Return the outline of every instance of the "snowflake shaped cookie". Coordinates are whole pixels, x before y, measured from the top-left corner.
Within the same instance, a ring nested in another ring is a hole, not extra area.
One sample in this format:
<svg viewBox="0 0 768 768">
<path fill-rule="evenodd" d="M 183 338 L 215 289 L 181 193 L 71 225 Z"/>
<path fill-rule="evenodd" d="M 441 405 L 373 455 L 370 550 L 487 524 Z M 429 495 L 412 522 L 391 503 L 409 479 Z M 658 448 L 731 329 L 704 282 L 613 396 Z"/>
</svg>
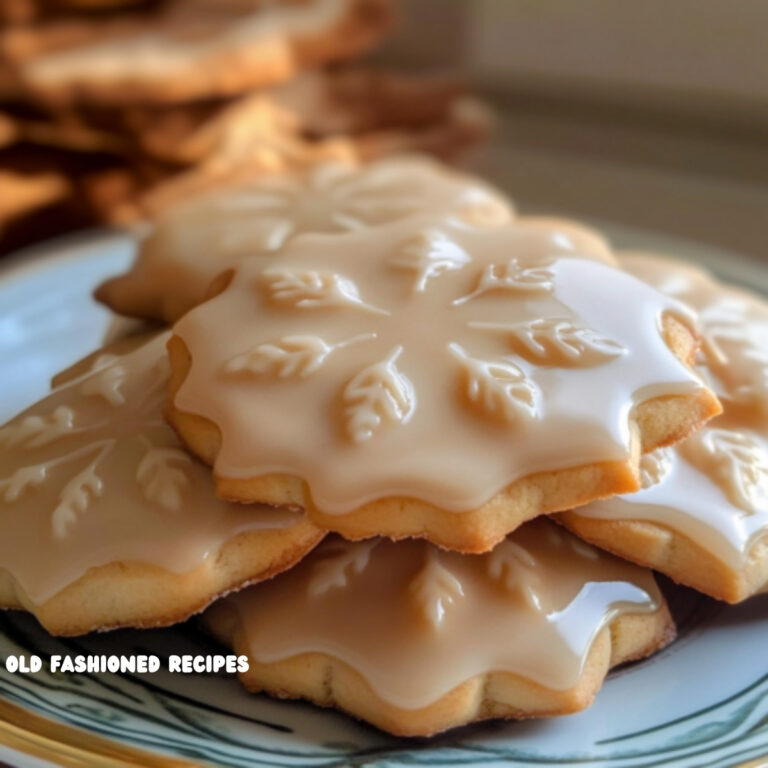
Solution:
<svg viewBox="0 0 768 768">
<path fill-rule="evenodd" d="M 444 340 L 445 347 L 465 381 L 465 395 L 477 412 L 512 423 L 521 416 L 538 417 L 541 391 L 521 366 L 526 361 L 535 365 L 563 367 L 589 367 L 603 364 L 627 352 L 620 344 L 566 316 L 548 317 L 529 322 L 499 323 L 470 319 L 484 314 L 481 300 L 488 294 L 500 294 L 518 302 L 553 294 L 554 274 L 546 258 L 543 265 L 526 266 L 514 257 L 503 263 L 490 263 L 479 271 L 474 291 L 447 302 L 449 313 L 470 332 L 497 334 L 505 340 L 511 354 L 485 359 L 471 355 L 459 341 Z M 258 279 L 264 303 L 276 309 L 299 312 L 333 309 L 360 314 L 355 326 L 367 332 L 333 343 L 319 335 L 283 336 L 247 349 L 227 362 L 224 370 L 240 377 L 246 371 L 257 379 L 307 377 L 318 373 L 338 350 L 387 338 L 386 325 L 394 325 L 396 334 L 402 331 L 392 310 L 364 301 L 357 281 L 339 272 L 281 266 L 263 268 Z M 397 365 L 406 345 L 397 343 L 381 358 L 362 368 L 346 383 L 340 398 L 349 437 L 355 442 L 370 440 L 384 424 L 405 424 L 415 412 L 417 393 L 410 379 Z M 405 272 L 399 280 L 412 295 L 412 302 L 427 301 L 430 284 L 448 272 L 471 271 L 473 258 L 447 233 L 452 225 L 444 229 L 426 229 L 396 249 L 387 265 L 393 270 Z M 383 317 L 365 329 L 365 314 Z M 305 319 L 311 323 L 311 311 Z"/>
<path fill-rule="evenodd" d="M 768 435 L 766 431 L 768 370 L 768 304 L 759 297 L 721 283 L 696 266 L 651 254 L 623 254 L 622 261 L 627 270 L 698 311 L 703 341 L 698 370 L 723 400 L 724 412 L 717 420 L 673 447 L 659 449 L 643 457 L 641 464 L 643 488 L 639 493 L 599 501 L 565 514 L 564 522 L 584 538 L 658 570 L 678 581 L 720 599 L 735 603 L 765 589 L 768 567 L 763 548 L 768 526 Z"/>
<path fill-rule="evenodd" d="M 297 237 L 310 233 L 340 233 L 369 230 L 435 211 L 483 226 L 499 226 L 514 217 L 509 203 L 497 192 L 476 179 L 458 173 L 421 158 L 393 158 L 360 167 L 350 162 L 333 161 L 304 170 L 265 175 L 183 202 L 157 221 L 154 232 L 145 242 L 135 266 L 125 275 L 106 282 L 96 294 L 123 314 L 151 315 L 171 322 L 204 298 L 207 288 L 215 277 L 247 256 L 276 254 Z M 445 268 L 443 260 L 431 264 L 431 272 Z"/>
<path fill-rule="evenodd" d="M 626 419 L 637 393 L 656 385 L 660 393 L 703 392 L 702 384 L 665 344 L 658 328 L 667 309 L 686 314 L 677 304 L 607 264 L 603 242 L 581 228 L 549 220 L 523 219 L 495 228 L 476 227 L 451 217 L 435 215 L 427 219 L 417 217 L 378 230 L 299 238 L 271 262 L 256 257 L 242 262 L 226 290 L 179 321 L 170 350 L 177 365 L 182 341 L 191 357 L 170 416 L 184 438 L 197 445 L 181 414 L 197 413 L 221 428 L 221 451 L 212 457 L 219 482 L 234 481 L 225 492 L 237 495 L 237 480 L 282 473 L 306 479 L 325 526 L 373 500 L 396 497 L 418 499 L 444 510 L 471 510 L 482 506 L 503 488 L 532 472 L 563 468 L 630 455 Z M 270 502 L 305 503 L 306 499 L 287 494 Z"/>
<path fill-rule="evenodd" d="M 626 633 L 629 637 L 642 636 L 659 620 L 645 653 L 673 635 L 667 609 L 651 573 L 579 542 L 543 519 L 529 523 L 503 542 L 504 552 L 473 556 L 449 552 L 418 541 L 354 543 L 328 538 L 297 567 L 279 577 L 226 598 L 203 617 L 204 624 L 252 661 L 244 682 L 249 689 L 316 699 L 321 682 L 326 686 L 325 704 L 338 706 L 395 733 L 428 734 L 485 716 L 540 714 L 541 696 L 551 696 L 544 712 L 563 712 L 590 703 L 592 696 L 573 696 L 597 668 L 599 682 L 612 661 L 609 634 L 623 634 L 623 617 L 630 616 L 628 626 L 645 630 Z M 365 704 L 358 704 L 358 677 L 366 692 Z M 530 704 L 531 683 L 538 685 L 535 709 Z M 307 669 L 318 684 L 308 692 Z M 317 584 L 334 585 L 318 591 Z"/>
<path fill-rule="evenodd" d="M 279 529 L 293 525 L 299 516 L 288 511 L 242 510 L 215 497 L 209 469 L 191 457 L 162 416 L 169 371 L 165 346 L 169 336 L 162 334 L 123 354 L 97 356 L 93 362 L 67 374 L 51 394 L 0 428 L 0 513 L 11 531 L 0 543 L 0 561 L 33 601 L 46 599 L 91 568 L 114 562 L 147 562 L 176 573 L 183 573 L 199 565 L 213 551 L 239 533 L 260 528 Z"/>
<path fill-rule="evenodd" d="M 247 244 L 249 248 L 270 251 L 278 250 L 294 237 L 306 232 L 343 232 L 361 230 L 383 225 L 432 209 L 443 210 L 479 224 L 503 223 L 511 217 L 509 205 L 485 185 L 442 168 L 427 159 L 387 159 L 361 168 L 342 162 L 325 163 L 302 173 L 267 176 L 216 197 L 214 212 L 229 218 L 230 227 L 222 231 L 222 247 L 226 250 Z"/>
</svg>

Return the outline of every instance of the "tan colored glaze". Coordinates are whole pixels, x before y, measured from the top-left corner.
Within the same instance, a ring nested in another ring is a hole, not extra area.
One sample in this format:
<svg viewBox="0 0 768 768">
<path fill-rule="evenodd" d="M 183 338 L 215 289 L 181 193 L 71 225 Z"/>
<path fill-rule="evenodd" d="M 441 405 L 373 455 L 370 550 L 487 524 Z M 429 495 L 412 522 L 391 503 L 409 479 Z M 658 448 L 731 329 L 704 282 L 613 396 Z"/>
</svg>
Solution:
<svg viewBox="0 0 768 768">
<path fill-rule="evenodd" d="M 577 510 L 578 516 L 608 520 L 632 520 L 653 522 L 683 534 L 716 557 L 730 568 L 737 570 L 745 566 L 751 546 L 768 531 L 768 440 L 756 433 L 718 427 L 705 428 L 678 449 L 666 448 L 643 457 L 641 465 L 644 469 L 644 488 L 639 492 L 592 503 Z M 649 473 L 646 468 L 650 465 L 655 468 Z M 657 474 L 658 464 L 664 468 Z"/>
<path fill-rule="evenodd" d="M 728 418 L 750 426 L 768 430 L 768 304 L 763 298 L 743 290 L 720 283 L 704 270 L 687 263 L 645 253 L 628 253 L 621 256 L 622 266 L 636 276 L 666 294 L 684 302 L 698 312 L 704 341 L 702 349 L 706 372 L 714 390 L 722 401 Z"/>
<path fill-rule="evenodd" d="M 288 528 L 302 517 L 297 513 L 257 506 L 245 507 L 228 504 L 215 497 L 209 469 L 188 455 L 161 416 L 168 373 L 165 350 L 168 334 L 163 334 L 124 356 L 107 355 L 95 362 L 94 369 L 67 382 L 0 429 L 0 519 L 4 533 L 0 540 L 0 566 L 11 574 L 34 604 L 41 604 L 94 567 L 119 562 L 144 562 L 178 573 L 190 572 L 236 534 L 251 530 Z"/>
<path fill-rule="evenodd" d="M 311 169 L 280 173 L 266 173 L 196 197 L 175 207 L 155 221 L 154 230 L 142 247 L 135 265 L 126 275 L 110 280 L 98 292 L 98 296 L 121 312 L 156 316 L 172 322 L 204 299 L 211 280 L 246 257 L 277 252 L 298 235 L 310 232 L 339 233 L 375 227 L 431 210 L 443 211 L 477 223 L 491 225 L 508 221 L 513 214 L 503 197 L 480 181 L 447 169 L 425 158 L 401 157 L 359 167 L 352 161 L 325 163 Z"/>
<path fill-rule="evenodd" d="M 593 638 L 616 616 L 627 613 L 652 613 L 663 605 L 651 573 L 592 548 L 546 520 L 526 524 L 489 554 L 475 556 L 446 552 L 424 542 L 376 540 L 353 543 L 330 538 L 290 572 L 225 599 L 236 609 L 251 657 L 264 665 L 313 651 L 343 661 L 364 677 L 376 694 L 389 703 L 410 710 L 429 705 L 468 679 L 493 671 L 514 673 L 553 690 L 568 690 L 577 684 Z"/>
<path fill-rule="evenodd" d="M 768 304 L 755 295 L 719 284 L 707 272 L 686 264 L 646 254 L 628 254 L 621 259 L 625 268 L 661 290 L 684 301 L 698 311 L 704 340 L 701 371 L 712 383 L 725 407 L 723 415 L 675 449 L 665 449 L 643 458 L 643 491 L 590 504 L 578 510 L 578 515 L 593 518 L 650 521 L 684 534 L 733 569 L 744 568 L 752 545 L 768 531 L 768 339 Z"/>
<path fill-rule="evenodd" d="M 425 215 L 367 231 L 332 236 L 308 235 L 294 239 L 275 260 L 242 260 L 226 290 L 186 315 L 174 328 L 191 353 L 191 369 L 173 401 L 178 410 L 203 416 L 220 428 L 222 440 L 214 471 L 222 478 L 248 478 L 281 473 L 306 480 L 315 505 L 324 512 L 342 514 L 382 497 L 408 497 L 454 511 L 476 509 L 514 481 L 533 473 L 629 458 L 631 408 L 639 402 L 659 396 L 700 392 L 703 384 L 666 346 L 659 329 L 664 311 L 685 315 L 685 308 L 611 265 L 603 240 L 563 220 L 524 218 L 493 228 L 477 228 L 441 215 Z"/>
</svg>

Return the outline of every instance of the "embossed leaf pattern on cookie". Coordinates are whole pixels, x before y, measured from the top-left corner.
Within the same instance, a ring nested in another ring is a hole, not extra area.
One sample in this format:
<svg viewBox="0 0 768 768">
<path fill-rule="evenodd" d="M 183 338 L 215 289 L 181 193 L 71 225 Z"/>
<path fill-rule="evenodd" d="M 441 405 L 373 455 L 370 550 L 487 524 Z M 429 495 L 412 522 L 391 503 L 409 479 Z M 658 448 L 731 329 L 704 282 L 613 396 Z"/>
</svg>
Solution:
<svg viewBox="0 0 768 768">
<path fill-rule="evenodd" d="M 513 257 L 505 264 L 492 264 L 485 267 L 480 276 L 476 287 L 471 293 L 454 301 L 454 305 L 460 305 L 487 293 L 501 290 L 516 293 L 550 293 L 554 288 L 554 274 L 550 268 L 542 265 L 530 266 L 523 266 L 518 259 Z"/>
<path fill-rule="evenodd" d="M 403 347 L 396 347 L 386 359 L 362 370 L 349 382 L 344 390 L 343 399 L 348 434 L 356 443 L 369 440 L 384 423 L 399 424 L 407 422 L 413 414 L 416 404 L 416 395 L 410 380 L 398 370 L 396 363 L 398 358 L 403 351 Z"/>
<path fill-rule="evenodd" d="M 388 314 L 386 311 L 364 302 L 355 283 L 342 275 L 314 270 L 296 270 L 285 268 L 274 268 L 263 271 L 262 278 L 270 299 L 277 304 L 290 307 L 314 309 L 321 308 L 353 308 L 377 314 Z"/>
<path fill-rule="evenodd" d="M 324 376 L 332 376 L 337 350 L 353 343 L 377 340 L 381 349 L 393 349 L 387 359 L 366 366 L 339 387 L 344 430 L 354 442 L 363 443 L 393 427 L 410 424 L 418 400 L 414 381 L 422 378 L 395 361 L 411 345 L 410 330 L 419 337 L 426 328 L 446 354 L 435 365 L 447 368 L 441 377 L 450 398 L 457 375 L 462 377 L 464 396 L 458 400 L 478 416 L 510 424 L 542 416 L 542 392 L 534 367 L 593 367 L 607 364 L 627 352 L 620 343 L 564 314 L 568 311 L 553 295 L 558 267 L 556 258 L 546 254 L 523 259 L 515 257 L 478 266 L 485 254 L 473 252 L 460 235 L 475 230 L 449 217 L 439 224 L 410 229 L 380 252 L 376 281 L 387 284 L 383 292 L 355 267 L 345 266 L 342 271 L 315 269 L 311 260 L 313 247 L 305 246 L 283 254 L 282 259 L 249 273 L 249 287 L 267 295 L 259 310 L 275 310 L 268 328 L 285 327 L 287 335 L 260 339 L 250 348 L 240 349 L 222 365 L 225 374 L 242 376 L 304 379 L 324 368 Z M 335 334 L 346 324 L 363 332 L 339 343 L 312 333 L 328 316 L 316 317 L 308 311 L 333 309 L 359 309 L 378 316 L 334 314 L 331 325 Z M 412 326 L 390 317 L 390 310 L 403 303 L 407 318 L 414 309 Z M 536 316 L 535 303 L 542 300 L 548 308 L 560 303 L 558 316 Z M 436 316 L 427 319 L 419 317 L 417 302 L 429 302 Z M 469 295 L 460 296 L 474 275 L 476 287 Z M 500 315 L 511 322 L 497 323 L 482 320 Z M 335 263 L 335 249 L 329 248 L 327 267 Z M 474 354 L 476 340 L 483 344 L 483 355 Z M 513 320 L 533 314 L 534 319 L 522 323 Z M 502 292 L 502 302 L 489 294 Z M 365 301 L 372 294 L 377 305 Z M 354 279 L 343 273 L 354 270 Z"/>
<path fill-rule="evenodd" d="M 373 338 L 376 334 L 362 334 L 347 340 L 332 345 L 316 335 L 299 335 L 287 336 L 275 342 L 257 345 L 254 349 L 236 356 L 225 365 L 225 371 L 232 374 L 245 373 L 276 376 L 281 378 L 300 377 L 307 377 L 319 369 L 334 350 L 343 348 L 367 339 Z"/>
<path fill-rule="evenodd" d="M 125 397 L 121 389 L 124 383 L 127 372 L 123 366 L 115 364 L 104 366 L 98 359 L 93 367 L 98 372 L 84 382 L 80 390 L 83 395 L 90 396 L 100 396 L 111 405 L 117 407 L 125 404 Z"/>
<path fill-rule="evenodd" d="M 464 592 L 460 581 L 449 569 L 440 562 L 439 555 L 436 550 L 429 548 L 426 552 L 426 562 L 409 586 L 409 590 L 422 617 L 436 630 L 440 628 L 447 611 L 458 600 L 464 597 Z"/>
<path fill-rule="evenodd" d="M 320 368 L 334 348 L 318 336 L 308 335 L 295 335 L 285 337 L 273 343 L 260 344 L 252 350 L 236 356 L 226 364 L 225 370 L 230 373 L 240 373 L 267 374 L 283 378 L 294 377 L 306 377 Z"/>
<path fill-rule="evenodd" d="M 224 228 L 223 248 L 235 248 L 254 241 L 255 236 L 262 235 L 261 246 L 267 250 L 278 251 L 293 237 L 303 232 L 345 232 L 362 230 L 376 224 L 386 223 L 417 213 L 430 204 L 431 196 L 417 191 L 441 188 L 443 177 L 422 164 L 399 163 L 387 165 L 371 165 L 365 168 L 356 168 L 336 163 L 321 164 L 309 172 L 305 178 L 284 175 L 279 177 L 267 176 L 219 200 L 219 207 L 235 215 L 244 214 L 236 226 Z M 509 216 L 509 208 L 482 188 L 467 187 L 465 193 L 454 201 L 458 212 L 482 222 L 501 223 Z M 409 186 L 409 180 L 415 182 L 417 190 Z"/>
<path fill-rule="evenodd" d="M 640 471 L 642 488 L 645 489 L 659 484 L 668 475 L 672 468 L 673 462 L 673 453 L 671 448 L 660 448 L 650 453 L 643 455 L 640 460 Z"/>
<path fill-rule="evenodd" d="M 131 354 L 141 356 L 142 364 L 134 369 L 115 357 L 100 357 L 89 372 L 68 380 L 55 389 L 50 398 L 59 405 L 48 405 L 48 399 L 33 407 L 32 415 L 18 417 L 0 430 L 0 446 L 6 450 L 6 462 L 15 469 L 0 477 L 0 500 L 12 504 L 32 494 L 48 492 L 41 504 L 52 503 L 50 533 L 59 538 L 74 534 L 80 519 L 87 514 L 94 514 L 95 501 L 104 494 L 105 485 L 117 466 L 135 468 L 136 487 L 148 502 L 164 509 L 179 509 L 186 480 L 182 466 L 191 462 L 190 458 L 176 447 L 178 443 L 162 418 L 168 374 L 168 364 L 163 351 L 167 334 L 156 338 Z"/>
<path fill-rule="evenodd" d="M 414 275 L 413 291 L 422 293 L 426 288 L 429 280 L 437 277 L 444 272 L 459 270 L 471 262 L 470 256 L 456 243 L 440 230 L 428 230 L 421 233 L 407 243 L 403 248 L 391 261 L 393 267 L 407 271 Z"/>
<path fill-rule="evenodd" d="M 764 446 L 756 439 L 748 434 L 724 429 L 708 428 L 688 439 L 678 449 L 687 460 L 715 481 L 734 505 L 750 513 L 768 509 L 768 455 Z"/>
<path fill-rule="evenodd" d="M 75 412 L 67 406 L 58 406 L 53 412 L 44 416 L 33 415 L 25 417 L 17 423 L 10 423 L 0 429 L 0 446 L 35 448 L 44 446 L 71 432 L 74 428 Z"/>
<path fill-rule="evenodd" d="M 749 317 L 749 304 L 742 299 L 733 297 L 725 297 L 701 311 L 700 320 L 704 331 L 703 348 L 707 366 L 727 384 L 726 398 L 739 401 L 761 399 L 768 393 L 768 326 Z M 733 382 L 733 369 L 747 368 L 750 376 Z"/>
<path fill-rule="evenodd" d="M 537 562 L 531 553 L 519 544 L 508 539 L 504 539 L 490 554 L 487 561 L 488 573 L 490 577 L 500 582 L 508 592 L 519 593 L 530 607 L 538 611 L 542 610 L 541 602 L 537 590 L 540 583 L 540 574 L 537 568 Z"/>
<path fill-rule="evenodd" d="M 368 565 L 371 553 L 378 542 L 373 540 L 359 542 L 337 541 L 324 545 L 323 553 L 325 557 L 315 564 L 308 588 L 309 594 L 313 596 L 320 596 L 333 589 L 347 587 L 349 577 L 361 574 Z"/>
<path fill-rule="evenodd" d="M 176 511 L 181 508 L 183 487 L 188 483 L 188 478 L 180 465 L 192 463 L 190 457 L 182 450 L 175 448 L 160 448 L 149 445 L 146 453 L 141 460 L 137 468 L 137 481 L 143 490 L 146 499 L 172 511 Z"/>
<path fill-rule="evenodd" d="M 585 367 L 603 364 L 618 356 L 626 353 L 626 349 L 616 342 L 593 330 L 577 324 L 566 318 L 550 317 L 509 326 L 491 323 L 471 323 L 470 326 L 481 330 L 498 331 L 504 333 L 514 351 L 523 358 L 540 365 L 563 367 L 576 366 Z"/>
<path fill-rule="evenodd" d="M 119 356 L 111 353 L 103 353 L 98 355 L 92 364 L 90 370 L 94 372 L 113 364 L 119 359 Z"/>
<path fill-rule="evenodd" d="M 13 502 L 17 500 L 26 492 L 39 486 L 45 482 L 46 478 L 46 470 L 45 466 L 37 465 L 20 468 L 9 477 L 0 481 L 0 492 L 4 501 L 9 502 Z"/>
<path fill-rule="evenodd" d="M 59 501 L 52 514 L 52 529 L 55 537 L 64 538 L 77 521 L 78 515 L 84 513 L 88 508 L 92 500 L 102 494 L 104 485 L 101 477 L 97 472 L 98 461 L 105 456 L 111 446 L 107 444 L 99 452 L 96 458 L 91 461 L 86 467 L 75 475 L 64 487 L 60 494 Z"/>
<path fill-rule="evenodd" d="M 538 416 L 539 388 L 525 374 L 523 370 L 511 360 L 488 361 L 470 357 L 458 344 L 451 344 L 450 349 L 455 358 L 460 362 L 466 381 L 465 393 L 470 402 L 487 415 L 491 415 L 506 421 L 513 421 L 523 415 L 534 418 Z"/>
</svg>

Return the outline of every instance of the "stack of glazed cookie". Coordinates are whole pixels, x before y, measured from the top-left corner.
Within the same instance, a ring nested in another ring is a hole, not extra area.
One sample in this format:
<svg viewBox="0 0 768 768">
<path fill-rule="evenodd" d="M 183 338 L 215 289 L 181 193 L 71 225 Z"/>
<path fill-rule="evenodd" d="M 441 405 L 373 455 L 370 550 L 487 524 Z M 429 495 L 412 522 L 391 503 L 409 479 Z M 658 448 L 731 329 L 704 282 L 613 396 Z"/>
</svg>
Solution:
<svg viewBox="0 0 768 768">
<path fill-rule="evenodd" d="M 489 129 L 486 110 L 467 97 L 462 86 L 451 78 L 404 75 L 351 63 L 388 36 L 397 17 L 393 0 L 140 0 L 4 0 L 0 12 L 0 252 L 59 231 L 95 223 L 128 224 L 139 221 L 189 193 L 218 182 L 236 168 L 275 169 L 333 157 L 373 158 L 401 151 L 425 151 L 450 160 L 480 141 Z"/>
<path fill-rule="evenodd" d="M 2 606 L 29 610 L 55 635 L 118 627 L 166 626 L 203 609 L 203 629 L 250 660 L 241 682 L 250 690 L 336 707 L 394 734 L 427 735 L 479 719 L 564 715 L 588 707 L 611 666 L 649 655 L 672 641 L 676 629 L 651 568 L 724 600 L 737 601 L 763 589 L 766 583 L 768 362 L 767 305 L 682 264 L 642 255 L 616 256 L 599 233 L 565 220 L 519 216 L 503 196 L 480 181 L 421 158 L 391 158 L 362 166 L 348 159 L 290 172 L 261 173 L 189 199 L 160 217 L 131 270 L 98 288 L 97 297 L 120 313 L 173 327 L 117 341 L 58 377 L 52 394 L 0 429 L 2 514 L 13 522 L 0 544 Z"/>
</svg>

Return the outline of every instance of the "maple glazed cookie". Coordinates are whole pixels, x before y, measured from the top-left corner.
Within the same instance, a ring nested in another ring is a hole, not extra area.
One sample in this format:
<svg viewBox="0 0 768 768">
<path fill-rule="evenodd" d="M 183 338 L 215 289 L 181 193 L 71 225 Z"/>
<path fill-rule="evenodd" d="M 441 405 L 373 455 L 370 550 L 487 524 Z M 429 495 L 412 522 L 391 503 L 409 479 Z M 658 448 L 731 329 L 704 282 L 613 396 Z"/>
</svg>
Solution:
<svg viewBox="0 0 768 768">
<path fill-rule="evenodd" d="M 397 735 L 424 736 L 482 719 L 548 716 L 575 712 L 589 706 L 610 667 L 654 652 L 674 638 L 674 626 L 651 573 L 597 551 L 546 520 L 526 524 L 488 555 L 470 556 L 447 552 L 420 541 L 394 543 L 378 539 L 353 543 L 331 537 L 297 567 L 267 583 L 254 586 L 212 606 L 203 617 L 204 626 L 221 641 L 249 659 L 249 669 L 239 677 L 248 689 L 286 698 L 306 698 L 322 706 L 336 707 Z"/>
<path fill-rule="evenodd" d="M 344 232 L 375 227 L 431 210 L 443 211 L 476 223 L 491 225 L 507 221 L 512 215 L 508 202 L 497 192 L 475 178 L 455 172 L 425 158 L 405 157 L 390 159 L 360 167 L 352 160 L 327 162 L 308 169 L 282 173 L 247 174 L 245 178 L 176 205 L 155 221 L 153 232 L 143 244 L 137 260 L 128 273 L 107 281 L 95 291 L 97 298 L 119 313 L 173 322 L 203 299 L 212 279 L 247 256 L 275 254 L 299 234 L 310 232 Z"/>
<path fill-rule="evenodd" d="M 149 627 L 175 623 L 206 607 L 217 596 L 248 583 L 267 578 L 296 563 L 323 535 L 297 511 L 231 505 L 215 496 L 209 469 L 187 454 L 161 415 L 168 374 L 165 333 L 123 355 L 99 355 L 83 374 L 73 371 L 51 394 L 0 428 L 0 511 L 4 532 L 0 540 L 0 607 L 30 610 L 50 633 L 69 635 L 121 626 Z"/>
<path fill-rule="evenodd" d="M 737 602 L 765 589 L 768 582 L 768 304 L 757 296 L 718 283 L 703 270 L 675 261 L 638 253 L 623 258 L 624 267 L 660 289 L 685 301 L 698 311 L 704 340 L 702 371 L 724 404 L 724 415 L 675 448 L 662 449 L 642 458 L 643 489 L 637 493 L 601 501 L 559 516 L 562 522 L 583 537 L 626 558 L 657 569 L 677 581 L 728 602 Z"/>
<path fill-rule="evenodd" d="M 689 310 L 610 264 L 602 241 L 563 221 L 522 218 L 495 228 L 477 228 L 451 217 L 431 214 L 343 235 L 305 235 L 286 246 L 277 259 L 250 258 L 241 261 L 218 295 L 186 314 L 176 325 L 169 347 L 172 369 L 169 419 L 191 449 L 213 466 L 218 492 L 227 499 L 304 507 L 313 521 L 348 538 L 420 536 L 445 547 L 468 552 L 484 552 L 527 519 L 638 488 L 638 454 L 681 439 L 719 410 L 719 402 L 689 366 L 697 345 Z"/>
<path fill-rule="evenodd" d="M 94 104 L 98 107 L 147 103 L 166 104 L 236 95 L 252 89 L 285 81 L 298 72 L 320 64 L 354 57 L 378 42 L 391 27 L 394 15 L 391 0 L 282 0 L 266 3 L 261 0 L 167 0 L 151 11 L 101 19 L 59 18 L 29 27 L 12 28 L 0 35 L 0 56 L 12 69 L 19 88 L 50 105 Z"/>
</svg>

